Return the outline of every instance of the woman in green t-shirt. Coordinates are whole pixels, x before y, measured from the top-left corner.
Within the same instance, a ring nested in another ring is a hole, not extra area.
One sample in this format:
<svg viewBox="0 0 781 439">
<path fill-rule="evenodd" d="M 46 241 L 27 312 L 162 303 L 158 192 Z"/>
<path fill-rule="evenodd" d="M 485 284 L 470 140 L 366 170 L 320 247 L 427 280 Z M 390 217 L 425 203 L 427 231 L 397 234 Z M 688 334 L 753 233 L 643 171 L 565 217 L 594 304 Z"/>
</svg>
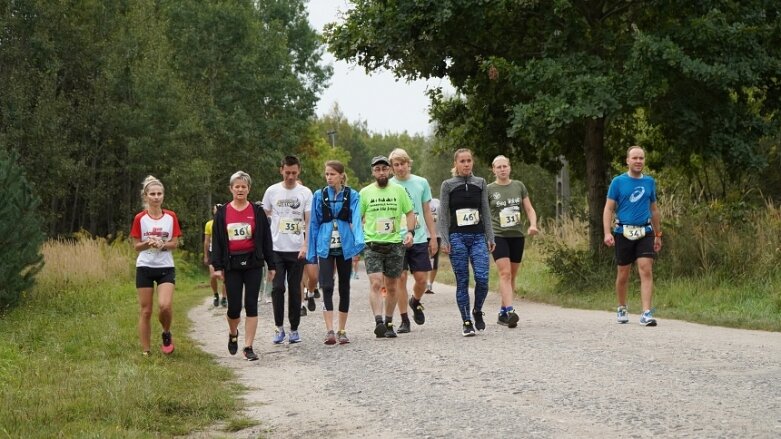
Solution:
<svg viewBox="0 0 781 439">
<path fill-rule="evenodd" d="M 522 182 L 510 179 L 511 168 L 509 158 L 499 154 L 492 162 L 492 170 L 496 177 L 495 181 L 487 186 L 490 211 L 496 244 L 492 254 L 499 273 L 499 287 L 502 304 L 498 316 L 498 324 L 513 328 L 518 325 L 519 317 L 515 311 L 512 304 L 517 273 L 522 259 L 525 241 L 520 211 L 522 205 L 530 224 L 525 234 L 532 236 L 538 234 L 536 213 L 528 196 L 528 191 Z"/>
</svg>

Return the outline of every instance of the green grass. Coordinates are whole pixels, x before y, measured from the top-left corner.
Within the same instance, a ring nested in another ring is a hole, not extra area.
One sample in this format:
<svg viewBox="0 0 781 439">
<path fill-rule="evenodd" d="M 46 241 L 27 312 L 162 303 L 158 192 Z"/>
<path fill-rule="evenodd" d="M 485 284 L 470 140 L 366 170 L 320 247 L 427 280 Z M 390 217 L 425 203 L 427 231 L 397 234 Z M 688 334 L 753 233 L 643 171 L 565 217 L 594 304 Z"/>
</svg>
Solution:
<svg viewBox="0 0 781 439">
<path fill-rule="evenodd" d="M 741 279 L 708 277 L 667 279 L 656 275 L 653 304 L 656 309 L 655 315 L 660 319 L 668 318 L 719 326 L 774 331 L 781 331 L 781 274 L 767 279 Z M 584 288 L 568 285 L 559 285 L 557 277 L 547 270 L 539 245 L 528 245 L 517 277 L 516 288 L 517 295 L 530 301 L 574 308 L 602 310 L 614 310 L 616 306 L 614 287 L 615 271 L 607 270 L 603 286 Z M 632 273 L 628 307 L 634 312 L 640 311 L 639 285 L 636 272 Z M 447 257 L 441 257 L 437 281 L 452 284 L 456 283 Z M 490 290 L 497 291 L 498 281 L 495 265 L 491 261 Z"/>
<path fill-rule="evenodd" d="M 235 384 L 235 376 L 197 348 L 187 336 L 190 324 L 186 317 L 187 310 L 203 300 L 205 289 L 196 288 L 195 275 L 178 271 L 174 307 L 175 313 L 173 329 L 177 347 L 173 355 L 167 357 L 155 350 L 150 358 L 141 357 L 136 331 L 138 312 L 136 293 L 130 273 L 122 282 L 75 286 L 64 285 L 60 290 L 31 295 L 23 305 L 2 316 L 0 323 L 0 405 L 0 436 L 25 437 L 147 437 L 182 435 L 208 427 L 218 422 L 248 424 L 238 414 L 242 404 L 239 397 L 244 388 Z M 159 325 L 153 315 L 153 350 L 158 343 Z"/>
</svg>

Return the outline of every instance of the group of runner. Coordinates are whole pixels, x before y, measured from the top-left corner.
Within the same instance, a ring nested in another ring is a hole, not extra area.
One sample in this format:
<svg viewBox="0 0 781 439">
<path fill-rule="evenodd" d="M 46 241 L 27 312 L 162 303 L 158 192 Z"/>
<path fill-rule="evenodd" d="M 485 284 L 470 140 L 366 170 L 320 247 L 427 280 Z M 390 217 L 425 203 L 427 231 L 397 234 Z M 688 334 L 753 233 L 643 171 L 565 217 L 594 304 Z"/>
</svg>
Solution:
<svg viewBox="0 0 781 439">
<path fill-rule="evenodd" d="M 214 305 L 226 307 L 229 331 L 228 350 L 231 355 L 238 353 L 241 310 L 245 311 L 243 355 L 249 362 L 259 359 L 253 348 L 258 322 L 258 301 L 265 263 L 268 281 L 273 283 L 271 298 L 275 325 L 273 344 L 302 342 L 298 328 L 302 314 L 314 310 L 316 282 L 321 286 L 326 345 L 349 344 L 346 328 L 350 304 L 350 280 L 358 274 L 353 260 L 363 255 L 370 286 L 369 299 L 374 319 L 374 334 L 379 338 L 393 338 L 411 331 L 409 312 L 417 326 L 425 323 L 423 296 L 432 291 L 439 252 L 449 255 L 456 281 L 456 300 L 462 320 L 461 334 L 467 338 L 486 328 L 483 307 L 488 292 L 489 256 L 491 252 L 498 270 L 501 306 L 497 314 L 497 323 L 514 329 L 520 319 L 513 306 L 514 286 L 523 254 L 525 236 L 538 234 L 537 217 L 523 182 L 511 179 L 510 159 L 501 155 L 494 158 L 491 167 L 496 179 L 491 183 L 473 174 L 474 159 L 469 148 L 455 151 L 452 177 L 442 182 L 439 201 L 433 198 L 428 180 L 412 173 L 413 160 L 399 147 L 386 156 L 375 156 L 370 163 L 374 182 L 358 191 L 346 185 L 345 165 L 333 159 L 324 164 L 325 186 L 313 192 L 299 181 L 301 166 L 297 156 L 285 156 L 279 167 L 282 181 L 267 188 L 260 203 L 248 201 L 253 179 L 241 170 L 230 176 L 231 202 L 214 206 L 214 218 L 206 226 L 204 263 L 209 264 Z M 619 267 L 616 282 L 618 323 L 628 322 L 626 303 L 629 269 L 636 259 L 641 279 L 641 294 L 644 311 L 639 323 L 650 326 L 656 325 L 650 306 L 652 290 L 651 265 L 662 245 L 654 179 L 642 174 L 645 151 L 636 145 L 627 152 L 628 172 L 612 181 L 604 213 L 605 245 L 615 245 Z M 171 254 L 181 234 L 175 213 L 161 208 L 165 192 L 162 183 L 150 175 L 141 186 L 145 210 L 136 215 L 131 232 L 138 255 L 136 281 L 140 306 L 139 335 L 143 353 L 149 356 L 153 289 L 157 283 L 160 322 L 163 328 L 161 350 L 167 354 L 175 350 L 170 330 L 175 271 Z M 334 293 L 337 276 L 339 297 L 336 327 L 334 320 Z M 475 279 L 473 305 L 469 297 L 470 265 Z M 290 332 L 284 329 L 285 292 Z M 396 327 L 392 319 L 398 307 L 401 323 Z M 302 278 L 306 269 L 309 283 L 302 292 Z M 414 280 L 411 293 L 407 290 L 408 272 Z M 221 299 L 217 286 L 218 279 L 225 283 Z M 521 209 L 529 224 L 525 228 Z"/>
</svg>

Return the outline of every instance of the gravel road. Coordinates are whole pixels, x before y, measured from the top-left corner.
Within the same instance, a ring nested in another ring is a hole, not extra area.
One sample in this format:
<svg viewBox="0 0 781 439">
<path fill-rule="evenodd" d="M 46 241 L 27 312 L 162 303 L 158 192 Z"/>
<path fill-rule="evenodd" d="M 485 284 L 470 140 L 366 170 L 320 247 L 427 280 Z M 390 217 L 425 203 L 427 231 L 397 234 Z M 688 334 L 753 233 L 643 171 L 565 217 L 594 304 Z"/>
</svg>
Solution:
<svg viewBox="0 0 781 439">
<path fill-rule="evenodd" d="M 188 313 L 194 324 L 192 336 L 223 365 L 230 367 L 250 390 L 245 395 L 249 408 L 245 416 L 258 420 L 260 425 L 228 435 L 217 426 L 193 437 L 279 438 L 520 437 L 535 438 L 612 437 L 781 438 L 781 333 L 729 329 L 664 319 L 654 328 L 640 326 L 634 313 L 628 325 L 616 324 L 613 312 L 575 310 L 526 302 L 515 303 L 521 317 L 518 328 L 510 329 L 495 324 L 495 313 L 499 306 L 499 295 L 491 292 L 485 306 L 487 329 L 475 337 L 463 338 L 453 287 L 435 283 L 435 295 L 425 295 L 426 323 L 395 339 L 376 339 L 372 331 L 374 325 L 368 302 L 368 282 L 364 272 L 352 284 L 352 304 L 347 328 L 352 344 L 323 346 L 324 324 L 319 310 L 301 319 L 302 344 L 272 345 L 273 323 L 270 304 L 261 303 L 260 324 L 254 347 L 261 360 L 253 363 L 228 355 L 224 310 L 210 308 L 211 297 Z"/>
</svg>

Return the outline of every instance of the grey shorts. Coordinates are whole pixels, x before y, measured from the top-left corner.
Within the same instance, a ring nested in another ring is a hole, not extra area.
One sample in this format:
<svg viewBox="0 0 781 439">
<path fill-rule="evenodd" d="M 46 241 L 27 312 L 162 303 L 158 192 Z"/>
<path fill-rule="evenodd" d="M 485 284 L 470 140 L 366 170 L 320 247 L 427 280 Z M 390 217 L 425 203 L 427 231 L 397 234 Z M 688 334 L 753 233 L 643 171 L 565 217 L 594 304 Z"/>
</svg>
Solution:
<svg viewBox="0 0 781 439">
<path fill-rule="evenodd" d="M 401 276 L 406 250 L 402 243 L 392 244 L 388 244 L 366 243 L 364 258 L 367 274 L 382 273 L 386 276 L 392 278 L 397 278 Z"/>
</svg>

